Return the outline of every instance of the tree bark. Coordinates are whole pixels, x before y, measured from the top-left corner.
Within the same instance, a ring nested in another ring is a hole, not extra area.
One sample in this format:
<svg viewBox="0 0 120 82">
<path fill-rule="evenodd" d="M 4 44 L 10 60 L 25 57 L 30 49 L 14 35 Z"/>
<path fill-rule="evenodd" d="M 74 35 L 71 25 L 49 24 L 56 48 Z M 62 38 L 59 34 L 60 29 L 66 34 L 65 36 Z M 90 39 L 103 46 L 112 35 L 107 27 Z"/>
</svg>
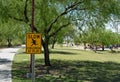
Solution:
<svg viewBox="0 0 120 82">
<path fill-rule="evenodd" d="M 7 39 L 8 43 L 8 47 L 11 47 L 12 45 L 11 41 L 13 41 L 9 38 Z"/>
<path fill-rule="evenodd" d="M 53 41 L 52 44 L 52 48 L 53 50 L 56 42 L 57 41 Z"/>
<path fill-rule="evenodd" d="M 45 42 L 43 42 L 44 54 L 44 56 L 45 66 L 51 66 L 50 62 L 49 51 L 48 44 L 49 40 L 45 40 Z"/>
<path fill-rule="evenodd" d="M 50 48 L 54 49 L 55 44 L 57 41 L 56 36 L 54 36 L 53 39 L 52 43 L 52 47 Z"/>
<path fill-rule="evenodd" d="M 102 51 L 104 51 L 104 45 L 102 45 Z"/>
</svg>

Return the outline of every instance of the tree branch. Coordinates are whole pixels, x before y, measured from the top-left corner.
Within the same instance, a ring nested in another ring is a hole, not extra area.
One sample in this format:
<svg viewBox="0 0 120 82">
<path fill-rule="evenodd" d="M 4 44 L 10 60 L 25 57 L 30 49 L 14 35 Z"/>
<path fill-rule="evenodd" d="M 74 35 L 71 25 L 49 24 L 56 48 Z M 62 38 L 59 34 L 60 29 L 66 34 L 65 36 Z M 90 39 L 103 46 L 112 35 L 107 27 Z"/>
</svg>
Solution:
<svg viewBox="0 0 120 82">
<path fill-rule="evenodd" d="M 24 12 L 25 22 L 28 23 L 29 21 L 29 19 L 27 15 L 27 4 L 28 0 L 26 0 L 25 3 Z"/>
<path fill-rule="evenodd" d="M 63 12 L 54 19 L 51 23 L 46 30 L 47 33 L 51 31 L 49 30 L 51 30 L 53 25 L 57 22 L 59 18 L 71 11 L 76 8 L 76 6 L 82 3 L 84 1 L 78 1 L 80 2 L 76 2 L 69 6 L 63 11 L 65 12 Z"/>
<path fill-rule="evenodd" d="M 57 32 L 58 32 L 65 27 L 68 27 L 66 26 L 70 25 L 70 23 L 66 23 L 68 24 L 65 24 L 61 26 L 49 35 L 49 37 L 51 37 L 57 34 Z"/>
<path fill-rule="evenodd" d="M 8 14 L 8 16 L 12 19 L 19 21 L 21 21 L 21 22 L 25 20 L 15 17 L 12 17 L 12 16 Z"/>
<path fill-rule="evenodd" d="M 64 10 L 67 11 L 70 9 L 73 9 L 78 5 L 82 3 L 84 1 L 78 1 L 80 2 L 75 2 L 75 3 L 69 6 Z"/>
<path fill-rule="evenodd" d="M 28 23 L 29 21 L 27 14 L 27 4 L 28 0 L 25 1 L 24 12 L 24 18 L 26 19 L 23 19 L 11 16 L 9 13 L 8 16 L 12 19 L 23 22 Z"/>
<path fill-rule="evenodd" d="M 36 27 L 34 26 L 33 25 L 33 29 L 36 33 L 40 33 Z M 28 25 L 31 27 L 31 24 Z"/>
</svg>

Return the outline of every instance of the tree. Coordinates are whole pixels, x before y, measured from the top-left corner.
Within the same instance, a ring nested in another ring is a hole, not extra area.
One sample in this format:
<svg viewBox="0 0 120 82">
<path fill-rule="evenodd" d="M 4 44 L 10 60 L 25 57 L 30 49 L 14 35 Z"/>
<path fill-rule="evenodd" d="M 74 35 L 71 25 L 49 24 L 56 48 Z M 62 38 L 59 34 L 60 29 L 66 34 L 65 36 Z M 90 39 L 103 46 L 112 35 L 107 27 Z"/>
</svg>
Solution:
<svg viewBox="0 0 120 82">
<path fill-rule="evenodd" d="M 1 23 L 0 25 L 2 26 L 0 26 L 1 30 L 0 28 L 1 38 L 1 43 L 3 40 L 6 44 L 7 42 L 8 47 L 10 47 L 15 44 L 11 44 L 13 43 L 11 42 L 16 43 L 13 41 L 17 40 L 20 42 L 17 42 L 17 44 L 25 42 L 25 37 L 24 37 L 27 31 L 27 28 L 23 25 L 19 23 L 15 23 L 17 24 L 13 23 L 16 21 L 12 20 L 9 20 L 9 21 Z"/>
<path fill-rule="evenodd" d="M 68 27 L 63 29 L 56 34 L 57 35 L 52 36 L 50 40 L 50 44 L 52 44 L 52 48 L 54 49 L 54 47 L 55 43 L 62 44 L 64 43 L 62 42 L 67 42 L 67 40 L 68 36 L 70 40 L 73 40 L 75 33 L 76 30 L 75 30 L 74 26 L 70 25 Z"/>
<path fill-rule="evenodd" d="M 120 32 L 119 26 L 120 22 L 119 18 L 115 16 L 114 15 L 108 23 L 111 25 L 109 25 L 110 29 L 114 30 L 118 35 Z M 118 37 L 116 39 L 118 40 L 117 43 L 117 48 L 119 46 L 119 36 L 115 35 Z"/>
<path fill-rule="evenodd" d="M 120 8 L 119 6 L 120 6 L 118 2 L 120 1 L 116 0 L 79 0 L 65 0 L 67 1 L 59 0 L 36 0 L 35 3 L 35 22 L 34 31 L 38 33 L 42 33 L 43 37 L 42 39 L 42 43 L 44 50 L 45 61 L 45 65 L 50 66 L 49 52 L 48 45 L 51 37 L 55 35 L 64 28 L 71 24 L 73 21 L 74 20 L 80 21 L 83 20 L 87 22 L 90 18 L 91 19 L 95 21 L 91 21 L 92 23 L 99 19 L 100 20 L 103 22 L 105 22 L 110 19 L 111 14 L 116 15 L 120 14 L 119 13 L 118 8 Z M 0 1 L 1 4 L 0 11 L 1 9 L 0 13 L 3 13 L 0 15 L 4 16 L 3 19 L 9 19 L 7 18 L 13 19 L 20 22 L 23 22 L 29 25 L 30 27 L 31 10 L 30 6 L 31 1 L 27 0 L 11 0 L 13 1 L 8 0 Z M 86 26 L 86 24 L 83 25 Z"/>
</svg>

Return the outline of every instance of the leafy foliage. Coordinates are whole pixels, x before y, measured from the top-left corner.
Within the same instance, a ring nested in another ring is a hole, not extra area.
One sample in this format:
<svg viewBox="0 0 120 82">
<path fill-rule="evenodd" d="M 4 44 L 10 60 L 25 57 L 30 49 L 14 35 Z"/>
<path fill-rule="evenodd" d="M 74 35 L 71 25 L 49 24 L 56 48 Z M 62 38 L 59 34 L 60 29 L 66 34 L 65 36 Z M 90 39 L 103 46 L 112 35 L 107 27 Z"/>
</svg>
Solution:
<svg viewBox="0 0 120 82">
<path fill-rule="evenodd" d="M 97 26 L 101 27 L 105 25 L 103 24 L 108 22 L 106 21 L 109 21 L 112 15 L 118 16 L 119 18 L 120 11 L 119 13 L 120 8 L 120 4 L 119 6 L 120 1 L 118 0 L 65 0 L 67 1 L 61 0 L 36 0 L 35 3 L 35 18 L 34 31 L 38 33 L 42 33 L 43 36 L 42 40 L 43 46 L 45 50 L 45 58 L 46 62 L 49 62 L 49 52 L 48 45 L 51 37 L 52 37 L 58 33 L 60 31 L 66 27 L 69 28 L 67 27 L 71 24 L 73 24 L 73 26 L 77 23 L 75 22 L 79 22 L 79 24 L 75 26 L 77 26 L 81 29 L 84 27 L 87 28 L 90 26 L 94 27 Z M 14 23 L 15 25 L 17 21 L 18 23 L 22 22 L 23 25 L 27 27 L 29 27 L 31 26 L 31 1 L 29 0 L 1 0 L 0 3 L 0 10 L 1 16 L 0 14 L 0 19 L 2 19 L 0 22 L 2 21 L 3 22 L 9 21 L 9 19 L 15 20 Z M 79 27 L 79 26 L 81 26 L 83 27 Z M 27 26 L 26 25 L 27 23 Z"/>
</svg>

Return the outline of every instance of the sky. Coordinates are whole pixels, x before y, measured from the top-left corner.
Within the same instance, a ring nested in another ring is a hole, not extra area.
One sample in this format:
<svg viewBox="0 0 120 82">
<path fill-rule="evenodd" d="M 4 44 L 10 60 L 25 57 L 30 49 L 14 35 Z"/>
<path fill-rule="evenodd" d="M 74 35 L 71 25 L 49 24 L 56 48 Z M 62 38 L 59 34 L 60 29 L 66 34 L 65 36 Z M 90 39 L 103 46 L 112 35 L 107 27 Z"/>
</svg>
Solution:
<svg viewBox="0 0 120 82">
<path fill-rule="evenodd" d="M 118 32 L 120 35 L 120 22 L 114 23 L 110 22 L 105 25 L 107 29 L 112 30 L 114 32 Z"/>
</svg>

